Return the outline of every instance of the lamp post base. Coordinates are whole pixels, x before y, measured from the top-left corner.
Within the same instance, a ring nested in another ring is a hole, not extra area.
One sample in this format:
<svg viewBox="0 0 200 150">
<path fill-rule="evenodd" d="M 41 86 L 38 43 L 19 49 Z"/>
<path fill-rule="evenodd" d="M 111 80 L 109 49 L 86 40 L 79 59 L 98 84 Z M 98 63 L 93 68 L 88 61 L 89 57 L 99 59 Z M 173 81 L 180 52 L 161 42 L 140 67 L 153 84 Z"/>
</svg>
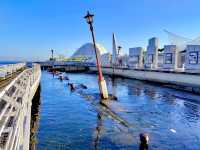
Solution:
<svg viewBox="0 0 200 150">
<path fill-rule="evenodd" d="M 100 80 L 102 81 L 99 81 L 100 92 L 101 94 L 101 98 L 106 99 L 108 99 L 109 96 L 108 95 L 107 87 L 106 83 L 104 79 Z"/>
</svg>

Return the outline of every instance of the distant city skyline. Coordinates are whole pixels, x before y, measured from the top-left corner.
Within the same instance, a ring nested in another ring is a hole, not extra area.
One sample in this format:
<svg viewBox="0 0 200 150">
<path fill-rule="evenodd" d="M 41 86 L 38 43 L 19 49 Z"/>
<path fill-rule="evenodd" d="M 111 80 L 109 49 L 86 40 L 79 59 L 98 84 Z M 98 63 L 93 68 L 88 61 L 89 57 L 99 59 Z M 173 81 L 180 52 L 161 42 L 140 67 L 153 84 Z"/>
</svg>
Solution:
<svg viewBox="0 0 200 150">
<path fill-rule="evenodd" d="M 149 38 L 153 37 L 157 37 L 160 39 L 161 45 L 168 44 L 167 37 L 163 30 L 165 29 L 192 39 L 200 36 L 200 22 L 199 18 L 200 14 L 199 8 L 200 4 L 199 0 L 134 0 L 127 0 L 122 2 L 121 0 L 70 0 L 61 0 L 57 1 L 53 0 L 36 0 L 32 1 L 22 0 L 7 0 L 0 2 L 0 60 L 44 60 L 49 58 L 51 54 L 49 49 L 54 49 L 56 54 L 61 54 L 67 56 L 69 56 L 85 43 L 91 42 L 91 38 L 88 26 L 83 17 L 88 10 L 95 14 L 94 20 L 94 24 L 97 42 L 104 46 L 109 52 L 112 52 L 112 33 L 116 33 L 117 44 L 123 47 L 124 52 L 128 54 L 128 49 L 132 47 L 136 47 L 140 46 L 146 48 Z"/>
</svg>

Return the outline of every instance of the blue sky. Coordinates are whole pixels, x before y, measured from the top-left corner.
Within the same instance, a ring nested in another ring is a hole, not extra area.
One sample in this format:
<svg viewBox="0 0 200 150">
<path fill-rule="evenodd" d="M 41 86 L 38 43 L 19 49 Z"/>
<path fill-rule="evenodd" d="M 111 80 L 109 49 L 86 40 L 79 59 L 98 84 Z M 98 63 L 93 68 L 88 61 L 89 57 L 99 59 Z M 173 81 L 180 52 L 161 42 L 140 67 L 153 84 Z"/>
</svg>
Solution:
<svg viewBox="0 0 200 150">
<path fill-rule="evenodd" d="M 83 18 L 83 17 L 88 9 L 95 14 L 94 23 L 97 41 L 106 47 L 110 52 L 112 47 L 112 32 L 115 32 L 118 44 L 122 46 L 125 52 L 127 53 L 129 47 L 141 46 L 146 47 L 148 38 L 155 36 L 161 39 L 161 45 L 167 44 L 167 35 L 162 31 L 165 29 L 190 38 L 194 38 L 200 36 L 200 12 L 199 8 L 200 4 L 200 0 L 0 0 L 0 60 L 5 59 L 45 59 L 49 57 L 51 48 L 55 49 L 56 54 L 61 54 L 69 56 L 84 43 L 91 41 L 91 38 L 88 26 Z"/>
</svg>

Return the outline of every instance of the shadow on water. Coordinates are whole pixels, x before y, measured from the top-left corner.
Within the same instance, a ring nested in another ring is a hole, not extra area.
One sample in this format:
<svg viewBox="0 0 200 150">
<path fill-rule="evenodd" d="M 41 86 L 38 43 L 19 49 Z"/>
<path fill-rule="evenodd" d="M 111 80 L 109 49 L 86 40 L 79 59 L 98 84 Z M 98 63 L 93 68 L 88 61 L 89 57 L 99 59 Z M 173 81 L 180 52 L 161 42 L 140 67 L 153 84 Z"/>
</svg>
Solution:
<svg viewBox="0 0 200 150">
<path fill-rule="evenodd" d="M 103 126 L 103 120 L 101 115 L 99 114 L 97 114 L 97 125 L 95 133 L 94 142 L 94 149 L 97 150 L 99 149 L 98 145 L 100 140 L 101 133 Z"/>
<path fill-rule="evenodd" d="M 32 101 L 31 116 L 31 125 L 30 129 L 31 127 L 30 132 L 30 146 L 29 146 L 30 148 L 28 149 L 32 150 L 36 150 L 37 139 L 36 137 L 38 126 L 39 121 L 40 107 L 40 97 L 41 91 L 41 87 L 39 84 L 39 86 L 34 97 Z"/>
<path fill-rule="evenodd" d="M 111 80 L 112 92 L 111 98 L 114 100 L 118 100 L 117 95 L 117 82 L 115 78 L 114 77 L 109 80 Z"/>
<path fill-rule="evenodd" d="M 122 125 L 128 128 L 132 127 L 132 125 L 130 124 L 124 119 L 118 115 L 112 110 L 110 109 L 112 108 L 109 108 L 108 104 L 111 99 L 105 100 L 101 100 L 99 95 L 98 93 L 94 94 L 89 94 L 85 92 L 81 89 L 77 89 L 77 94 L 78 94 L 82 97 L 88 101 L 90 101 L 90 104 L 95 108 L 96 112 L 102 115 L 106 116 Z M 100 101 L 97 101 L 98 100 Z"/>
<path fill-rule="evenodd" d="M 49 84 L 49 75 L 42 83 L 48 86 L 42 86 L 43 88 L 49 92 L 44 94 L 47 106 L 43 108 L 48 115 L 44 114 L 43 123 L 43 128 L 48 128 L 43 132 L 39 131 L 40 135 L 40 147 L 49 149 L 93 149 L 97 150 L 104 149 L 138 149 L 139 147 L 140 133 L 148 133 L 151 139 L 149 145 L 151 149 L 188 149 L 198 147 L 199 141 L 199 123 L 200 109 L 199 105 L 193 104 L 193 99 L 199 99 L 199 96 L 192 95 L 187 93 L 164 87 L 133 80 L 117 78 L 105 78 L 111 95 L 111 99 L 107 100 L 101 100 L 98 91 L 96 80 L 96 76 L 87 76 L 82 74 L 76 75 L 66 74 L 70 76 L 70 80 L 61 82 L 57 78 Z M 49 127 L 47 121 L 52 118 L 56 121 Z M 70 92 L 70 85 L 72 83 L 75 89 Z M 56 91 L 52 93 L 52 87 Z M 66 92 L 66 84 L 68 88 Z M 61 114 L 65 114 L 64 118 Z M 47 146 L 49 143 L 51 147 Z M 63 146 L 59 147 L 61 143 Z M 54 130 L 51 131 L 53 126 Z M 47 135 L 43 135 L 45 132 Z M 59 111 L 55 113 L 54 111 Z"/>
<path fill-rule="evenodd" d="M 99 113 L 97 113 L 97 118 L 96 127 L 94 133 L 93 142 L 93 146 L 94 150 L 98 150 L 105 149 L 111 142 L 112 144 L 112 149 L 119 149 L 119 146 L 114 143 L 113 144 L 113 140 L 116 140 L 114 139 L 120 140 L 116 138 L 119 138 L 117 137 L 112 137 L 112 139 L 109 138 L 105 136 L 103 136 L 105 131 L 104 131 L 106 127 L 105 125 L 104 127 L 104 120 L 108 119 L 106 118 L 108 117 L 103 114 L 102 115 L 99 111 Z M 122 128 L 120 128 L 119 126 L 117 127 L 121 134 L 119 135 L 123 138 L 122 139 L 122 141 L 126 140 L 126 139 L 129 134 L 129 138 L 131 135 L 131 139 L 133 139 L 133 137 L 130 133 L 126 133 L 128 132 Z M 122 124 L 124 127 L 129 128 L 129 127 L 125 126 L 127 125 Z M 124 139 L 123 139 L 124 137 L 126 138 Z M 123 136 L 124 135 L 125 135 L 127 136 Z M 103 137 L 102 139 L 100 138 Z"/>
<path fill-rule="evenodd" d="M 133 128 L 137 128 L 135 125 L 131 124 L 125 119 L 122 117 L 109 107 L 109 103 L 112 101 L 116 101 L 117 100 L 112 98 L 117 96 L 116 86 L 116 82 L 113 78 L 112 83 L 112 93 L 109 99 L 107 100 L 101 100 L 99 94 L 97 93 L 92 93 L 94 94 L 88 93 L 84 89 L 80 88 L 77 88 L 75 92 L 75 93 L 79 95 L 87 101 L 92 105 L 94 110 L 97 114 L 97 125 L 95 131 L 95 135 L 93 141 L 93 146 L 95 150 L 103 149 L 99 146 L 99 145 L 102 133 L 103 135 L 104 125 L 104 119 L 110 119 L 114 121 L 116 125 L 117 124 L 119 124 L 115 127 L 124 135 L 120 136 L 125 138 L 129 135 L 130 139 L 134 139 L 132 130 Z M 106 139 L 107 143 L 109 143 L 108 141 L 111 139 Z M 112 143 L 112 148 L 114 145 L 114 143 Z M 123 141 L 127 139 L 121 139 Z M 113 138 L 114 139 L 118 137 Z M 117 145 L 116 148 L 117 150 Z"/>
</svg>

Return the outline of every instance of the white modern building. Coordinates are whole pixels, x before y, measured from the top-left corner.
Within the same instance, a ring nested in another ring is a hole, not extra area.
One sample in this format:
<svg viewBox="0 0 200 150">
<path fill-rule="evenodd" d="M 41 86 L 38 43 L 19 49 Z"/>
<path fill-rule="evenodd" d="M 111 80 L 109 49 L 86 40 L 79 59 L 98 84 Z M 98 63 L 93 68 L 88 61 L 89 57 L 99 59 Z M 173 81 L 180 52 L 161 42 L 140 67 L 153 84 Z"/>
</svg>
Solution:
<svg viewBox="0 0 200 150">
<path fill-rule="evenodd" d="M 106 54 L 102 54 L 101 57 L 101 65 L 104 67 L 111 67 L 112 65 L 112 55 L 109 53 L 104 53 Z"/>
<path fill-rule="evenodd" d="M 185 67 L 186 71 L 199 72 L 200 72 L 200 45 L 187 45 L 186 52 Z"/>
<path fill-rule="evenodd" d="M 144 49 L 141 47 L 136 47 L 134 48 L 130 48 L 129 51 L 129 61 L 128 65 L 131 67 L 136 68 L 143 68 L 144 64 L 143 65 L 144 53 Z"/>
<path fill-rule="evenodd" d="M 164 56 L 162 52 L 161 51 L 158 55 L 158 69 L 163 68 L 164 60 Z"/>
<path fill-rule="evenodd" d="M 154 37 L 150 39 L 148 43 L 145 61 L 145 68 L 153 69 L 157 69 L 158 65 L 158 55 L 159 43 L 159 39 L 155 37 Z"/>
<path fill-rule="evenodd" d="M 72 60 L 77 60 L 75 59 L 88 63 L 96 63 L 96 56 L 94 46 L 92 43 L 87 43 L 85 44 L 78 49 L 71 57 Z M 97 51 L 98 51 L 100 56 L 106 53 L 107 53 L 107 51 L 102 45 L 98 44 L 96 44 Z"/>
<path fill-rule="evenodd" d="M 169 41 L 170 41 L 169 45 L 165 45 L 163 49 L 159 49 L 159 39 L 155 37 L 149 39 L 147 48 L 146 52 L 142 47 L 135 47 L 129 49 L 129 55 L 123 55 L 121 47 L 117 45 L 114 33 L 112 36 L 112 54 L 108 53 L 106 49 L 101 45 L 97 43 L 97 50 L 101 58 L 101 62 L 103 67 L 129 67 L 135 69 L 159 70 L 179 71 L 194 72 L 200 72 L 200 38 L 193 40 L 187 39 L 172 33 L 166 31 L 169 37 Z M 92 43 L 87 43 L 80 47 L 72 56 L 72 61 L 77 59 L 85 63 L 90 63 L 95 64 L 96 60 L 95 51 Z"/>
<path fill-rule="evenodd" d="M 179 53 L 177 49 L 176 45 L 165 45 L 164 48 L 163 57 L 164 55 L 163 69 L 172 70 L 176 70 L 178 67 L 178 55 Z"/>
<path fill-rule="evenodd" d="M 165 31 L 167 34 L 168 35 L 170 44 L 175 45 L 178 51 L 178 60 L 177 65 L 179 70 L 180 68 L 183 70 L 185 69 L 186 72 L 200 72 L 200 67 L 199 58 L 200 48 L 199 50 L 200 44 L 200 38 L 191 39 L 183 37 L 167 31 L 165 29 Z"/>
<path fill-rule="evenodd" d="M 129 66 L 129 55 L 125 54 L 124 55 L 120 55 L 118 59 L 119 65 L 121 67 L 125 67 L 125 68 Z"/>
</svg>

